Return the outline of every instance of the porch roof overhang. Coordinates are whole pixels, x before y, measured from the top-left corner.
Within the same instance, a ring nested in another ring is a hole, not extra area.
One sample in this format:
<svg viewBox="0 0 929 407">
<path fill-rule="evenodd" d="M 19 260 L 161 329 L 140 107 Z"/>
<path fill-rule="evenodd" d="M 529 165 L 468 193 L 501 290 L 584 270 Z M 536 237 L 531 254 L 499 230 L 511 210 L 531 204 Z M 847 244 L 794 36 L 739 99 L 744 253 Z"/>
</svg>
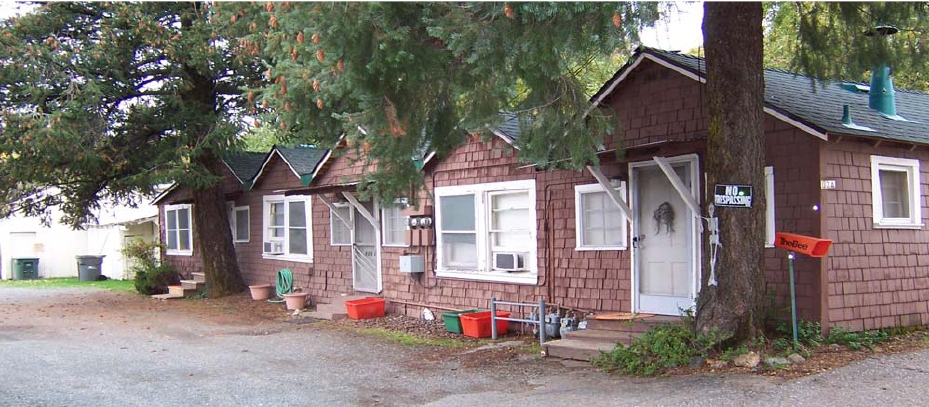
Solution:
<svg viewBox="0 0 929 407">
<path fill-rule="evenodd" d="M 158 214 L 130 219 L 116 220 L 111 222 L 103 223 L 96 225 L 86 225 L 89 227 L 96 227 L 123 226 L 130 226 L 137 225 L 150 222 L 154 223 L 158 223 Z"/>
<path fill-rule="evenodd" d="M 337 192 L 352 192 L 356 190 L 359 182 L 354 182 L 336 184 L 323 185 L 305 188 L 289 190 L 284 191 L 284 196 L 307 195 L 317 195 Z"/>
</svg>

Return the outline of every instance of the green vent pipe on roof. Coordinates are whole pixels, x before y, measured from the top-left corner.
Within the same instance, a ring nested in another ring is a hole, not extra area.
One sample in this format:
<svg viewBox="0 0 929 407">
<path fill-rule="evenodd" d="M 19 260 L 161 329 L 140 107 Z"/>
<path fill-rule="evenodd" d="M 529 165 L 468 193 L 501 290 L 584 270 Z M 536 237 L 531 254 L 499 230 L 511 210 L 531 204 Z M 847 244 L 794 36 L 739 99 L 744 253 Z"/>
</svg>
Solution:
<svg viewBox="0 0 929 407">
<path fill-rule="evenodd" d="M 897 120 L 904 119 L 897 115 L 895 103 L 895 92 L 892 81 L 890 68 L 885 61 L 876 65 L 872 70 L 871 81 L 869 93 L 869 107 L 880 112 L 886 117 Z M 879 25 L 865 33 L 866 36 L 873 37 L 879 41 L 885 41 L 890 36 L 900 31 L 895 27 L 891 25 Z"/>
<path fill-rule="evenodd" d="M 869 93 L 869 107 L 878 111 L 887 116 L 897 116 L 895 104 L 895 93 L 890 73 L 890 67 L 882 63 L 875 67 L 872 71 L 871 81 Z"/>
</svg>

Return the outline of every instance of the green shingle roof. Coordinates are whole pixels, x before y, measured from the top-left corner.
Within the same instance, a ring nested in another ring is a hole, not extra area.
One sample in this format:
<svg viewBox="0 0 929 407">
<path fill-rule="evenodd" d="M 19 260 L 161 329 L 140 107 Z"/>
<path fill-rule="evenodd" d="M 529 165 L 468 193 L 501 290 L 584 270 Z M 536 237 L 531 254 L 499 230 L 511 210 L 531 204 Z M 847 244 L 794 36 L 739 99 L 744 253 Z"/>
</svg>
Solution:
<svg viewBox="0 0 929 407">
<path fill-rule="evenodd" d="M 238 152 L 229 155 L 223 160 L 242 184 L 247 183 L 258 173 L 268 154 L 263 152 Z"/>
<path fill-rule="evenodd" d="M 274 146 L 285 160 L 300 176 L 309 175 L 314 173 L 320 161 L 325 155 L 328 150 L 306 146 L 290 147 Z"/>
</svg>

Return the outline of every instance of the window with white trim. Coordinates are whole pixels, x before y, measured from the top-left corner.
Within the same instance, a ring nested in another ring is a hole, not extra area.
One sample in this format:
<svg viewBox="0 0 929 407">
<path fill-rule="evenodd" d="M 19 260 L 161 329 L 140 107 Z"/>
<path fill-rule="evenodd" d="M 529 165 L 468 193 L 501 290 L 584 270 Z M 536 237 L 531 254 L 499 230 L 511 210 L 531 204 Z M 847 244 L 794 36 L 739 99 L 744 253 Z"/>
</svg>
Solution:
<svg viewBox="0 0 929 407">
<path fill-rule="evenodd" d="M 618 206 L 609 196 L 600 184 L 575 185 L 576 250 L 627 250 L 627 220 Z M 624 181 L 615 189 L 626 203 L 626 186 Z"/>
<path fill-rule="evenodd" d="M 764 168 L 765 176 L 765 196 L 766 202 L 765 225 L 765 247 L 774 247 L 775 237 L 775 206 L 774 183 L 774 171 L 772 166 L 768 166 Z"/>
<path fill-rule="evenodd" d="M 874 227 L 881 228 L 917 229 L 922 228 L 921 211 L 919 160 L 878 156 L 871 155 L 872 203 Z"/>
<path fill-rule="evenodd" d="M 333 204 L 336 211 L 330 210 L 330 242 L 331 246 L 346 246 L 352 244 L 352 237 L 353 211 L 349 204 L 344 202 Z"/>
<path fill-rule="evenodd" d="M 250 238 L 250 220 L 249 215 L 250 211 L 248 206 L 243 206 L 235 207 L 233 202 L 227 202 L 227 209 L 230 228 L 233 239 L 234 242 L 241 243 L 249 242 Z"/>
<path fill-rule="evenodd" d="M 191 205 L 187 204 L 181 204 L 177 205 L 165 205 L 165 213 L 166 255 L 191 255 L 193 243 L 191 223 Z"/>
<path fill-rule="evenodd" d="M 446 277 L 533 284 L 537 281 L 536 199 L 535 180 L 516 181 L 435 188 L 438 276 Z"/>
<path fill-rule="evenodd" d="M 408 217 L 403 214 L 403 208 L 399 203 L 389 206 L 385 206 L 381 208 L 382 238 L 383 246 L 407 247 L 406 232 L 408 229 Z"/>
<path fill-rule="evenodd" d="M 286 197 L 282 195 L 264 196 L 263 201 L 263 254 L 283 257 L 291 260 L 304 261 L 312 261 L 312 254 L 311 203 L 309 197 L 301 196 Z"/>
</svg>

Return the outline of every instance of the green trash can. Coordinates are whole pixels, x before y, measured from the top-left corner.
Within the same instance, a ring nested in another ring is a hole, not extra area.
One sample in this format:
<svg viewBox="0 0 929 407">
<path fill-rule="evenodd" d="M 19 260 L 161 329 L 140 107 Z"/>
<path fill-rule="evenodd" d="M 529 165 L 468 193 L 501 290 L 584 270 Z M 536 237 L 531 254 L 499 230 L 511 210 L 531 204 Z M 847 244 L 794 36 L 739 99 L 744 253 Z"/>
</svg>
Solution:
<svg viewBox="0 0 929 407">
<path fill-rule="evenodd" d="M 13 258 L 13 279 L 17 280 L 34 279 L 38 279 L 38 268 L 39 258 Z"/>
<path fill-rule="evenodd" d="M 79 281 L 96 281 L 101 274 L 101 267 L 104 256 L 82 255 L 76 256 L 76 257 L 79 274 Z"/>
</svg>

